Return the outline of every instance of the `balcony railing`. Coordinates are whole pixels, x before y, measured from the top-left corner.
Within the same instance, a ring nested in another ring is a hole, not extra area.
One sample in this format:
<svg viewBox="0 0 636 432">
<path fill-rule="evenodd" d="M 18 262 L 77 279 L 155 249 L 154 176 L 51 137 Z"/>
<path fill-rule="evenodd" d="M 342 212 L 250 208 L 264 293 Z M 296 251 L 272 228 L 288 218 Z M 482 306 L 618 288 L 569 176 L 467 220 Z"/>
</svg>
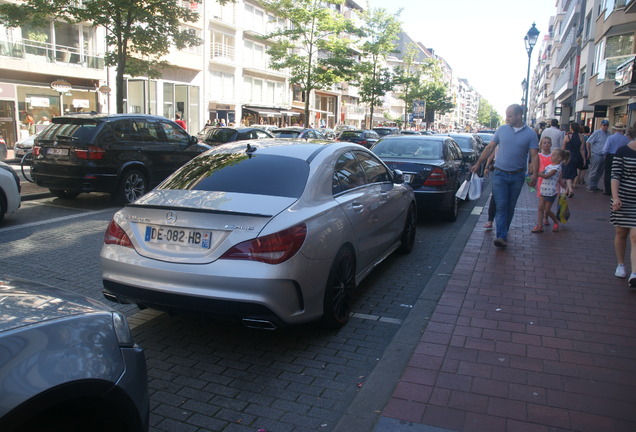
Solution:
<svg viewBox="0 0 636 432">
<path fill-rule="evenodd" d="M 72 47 L 25 39 L 6 39 L 0 38 L 0 56 L 15 58 L 39 62 L 54 63 L 73 66 L 96 69 L 104 69 L 104 61 L 103 54 L 81 49 L 76 47 Z"/>
<path fill-rule="evenodd" d="M 235 60 L 235 47 L 231 46 L 220 43 L 215 43 L 211 45 L 210 55 L 212 59 L 220 59 Z"/>
<path fill-rule="evenodd" d="M 572 88 L 573 84 L 572 69 L 573 69 L 569 64 L 568 67 L 563 70 L 561 74 L 556 81 L 554 87 L 555 91 L 554 93 L 556 97 L 560 97 L 563 93 Z"/>
</svg>

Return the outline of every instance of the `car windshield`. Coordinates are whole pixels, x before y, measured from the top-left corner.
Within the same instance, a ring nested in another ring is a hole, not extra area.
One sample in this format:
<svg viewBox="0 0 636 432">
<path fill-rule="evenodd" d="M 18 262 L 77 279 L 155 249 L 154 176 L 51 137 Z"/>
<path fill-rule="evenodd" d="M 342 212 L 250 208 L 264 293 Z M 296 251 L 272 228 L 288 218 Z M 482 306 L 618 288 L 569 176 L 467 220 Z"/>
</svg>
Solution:
<svg viewBox="0 0 636 432">
<path fill-rule="evenodd" d="M 97 128 L 97 122 L 92 120 L 80 119 L 56 119 L 55 123 L 51 124 L 38 135 L 40 141 L 66 140 L 83 141 L 91 141 Z"/>
<path fill-rule="evenodd" d="M 213 192 L 227 192 L 299 198 L 306 185 L 309 172 L 309 165 L 304 161 L 286 156 L 249 154 L 242 152 L 240 153 L 222 153 L 203 156 L 195 159 L 185 165 L 163 182 L 157 189 L 199 190 Z"/>
<path fill-rule="evenodd" d="M 375 154 L 381 158 L 392 158 L 427 159 L 433 160 L 437 159 L 441 159 L 441 141 L 417 140 L 410 140 L 384 138 L 375 145 L 372 150 Z"/>
<path fill-rule="evenodd" d="M 391 129 L 376 128 L 373 129 L 378 135 L 383 136 L 388 135 L 393 132 L 392 131 Z"/>
<path fill-rule="evenodd" d="M 276 138 L 295 138 L 299 136 L 300 135 L 300 131 L 291 131 L 285 130 L 287 131 L 274 131 L 273 134 Z"/>
</svg>

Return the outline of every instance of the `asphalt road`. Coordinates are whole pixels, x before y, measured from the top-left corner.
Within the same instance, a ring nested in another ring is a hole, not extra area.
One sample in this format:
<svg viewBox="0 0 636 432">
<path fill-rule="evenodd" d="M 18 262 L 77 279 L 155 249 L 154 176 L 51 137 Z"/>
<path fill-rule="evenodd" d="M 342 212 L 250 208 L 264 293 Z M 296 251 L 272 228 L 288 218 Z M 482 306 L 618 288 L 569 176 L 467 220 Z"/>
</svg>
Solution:
<svg viewBox="0 0 636 432">
<path fill-rule="evenodd" d="M 353 430 L 345 425 L 365 409 L 366 399 L 381 403 L 384 392 L 388 398 L 395 382 L 388 379 L 400 371 L 395 346 L 401 358 L 408 354 L 408 339 L 425 327 L 427 310 L 432 309 L 452 268 L 452 257 L 460 253 L 481 209 L 474 201 L 460 205 L 460 217 L 454 224 L 425 217 L 419 222 L 415 250 L 408 256 L 392 255 L 358 287 L 353 316 L 347 326 L 337 331 L 326 331 L 312 324 L 269 331 L 248 329 L 239 325 L 186 314 L 174 316 L 154 311 L 139 311 L 136 306 L 112 304 L 103 299 L 98 258 L 105 228 L 117 208 L 106 194 L 83 194 L 74 200 L 48 198 L 24 201 L 21 209 L 0 224 L 0 272 L 69 289 L 104 302 L 126 314 L 132 327 L 136 342 L 144 348 L 148 364 L 151 407 L 151 431 L 314 431 Z M 373 423 L 373 412 L 366 421 Z M 426 306 L 421 309 L 423 293 Z M 432 292 L 424 293 L 427 285 Z"/>
</svg>

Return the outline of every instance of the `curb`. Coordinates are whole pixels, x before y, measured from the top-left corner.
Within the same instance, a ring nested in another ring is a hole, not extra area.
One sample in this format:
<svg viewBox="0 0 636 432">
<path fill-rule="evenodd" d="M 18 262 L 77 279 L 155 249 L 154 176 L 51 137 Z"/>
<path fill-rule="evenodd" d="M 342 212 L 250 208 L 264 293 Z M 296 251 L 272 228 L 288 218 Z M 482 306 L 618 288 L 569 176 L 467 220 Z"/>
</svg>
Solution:
<svg viewBox="0 0 636 432">
<path fill-rule="evenodd" d="M 488 182 L 474 208 L 457 234 L 449 249 L 420 295 L 402 326 L 389 345 L 358 395 L 354 399 L 335 427 L 333 432 L 396 432 L 394 425 L 382 421 L 382 413 L 402 375 L 404 370 L 428 324 L 429 319 L 435 309 L 453 271 L 458 262 L 469 239 L 490 196 L 491 182 Z"/>
</svg>

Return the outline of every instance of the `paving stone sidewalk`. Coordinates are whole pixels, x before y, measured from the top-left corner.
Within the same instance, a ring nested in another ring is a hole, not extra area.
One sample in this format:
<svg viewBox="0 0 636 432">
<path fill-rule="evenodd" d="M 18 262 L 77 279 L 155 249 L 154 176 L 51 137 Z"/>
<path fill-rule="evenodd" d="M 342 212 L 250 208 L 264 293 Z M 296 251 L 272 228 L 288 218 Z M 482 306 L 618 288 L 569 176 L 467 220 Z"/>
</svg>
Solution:
<svg viewBox="0 0 636 432">
<path fill-rule="evenodd" d="M 552 432 L 557 431 L 636 431 L 636 289 L 628 289 L 627 280 L 614 277 L 616 262 L 613 246 L 614 229 L 609 220 L 609 196 L 589 193 L 580 185 L 570 203 L 572 219 L 555 234 L 549 227 L 541 234 L 529 233 L 536 223 L 537 197 L 525 187 L 519 200 L 509 239 L 509 247 L 504 250 L 493 247 L 494 232 L 482 229 L 488 212 L 484 208 L 434 312 L 375 427 L 375 432 L 506 431 Z"/>
</svg>

